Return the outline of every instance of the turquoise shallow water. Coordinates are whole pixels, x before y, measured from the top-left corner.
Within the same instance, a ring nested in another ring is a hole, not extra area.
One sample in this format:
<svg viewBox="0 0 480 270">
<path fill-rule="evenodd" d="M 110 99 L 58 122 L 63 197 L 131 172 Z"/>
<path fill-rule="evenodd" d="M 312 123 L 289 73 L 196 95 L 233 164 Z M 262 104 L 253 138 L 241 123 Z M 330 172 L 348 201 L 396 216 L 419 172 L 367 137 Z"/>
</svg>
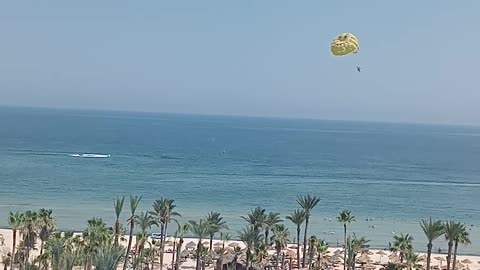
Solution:
<svg viewBox="0 0 480 270">
<path fill-rule="evenodd" d="M 226 218 L 233 232 L 239 229 L 244 222 L 238 217 L 257 205 L 286 215 L 296 207 L 295 198 L 298 194 L 313 194 L 322 198 L 319 206 L 314 210 L 311 231 L 333 243 L 342 239 L 340 226 L 334 219 L 342 209 L 350 209 L 359 221 L 351 226 L 353 231 L 370 239 L 373 246 L 385 247 L 394 233 L 407 232 L 414 234 L 416 247 L 422 249 L 425 241 L 418 225 L 418 219 L 430 216 L 443 219 L 453 219 L 467 223 L 474 241 L 472 245 L 460 249 L 465 253 L 480 254 L 480 128 L 325 121 L 134 113 L 0 108 L 0 226 L 6 227 L 8 211 L 42 208 L 53 208 L 59 219 L 59 227 L 67 229 L 83 229 L 87 218 L 97 216 L 113 221 L 112 199 L 117 195 L 137 194 L 145 196 L 141 210 L 149 209 L 153 200 L 165 196 L 176 199 L 178 209 L 186 219 L 197 219 L 211 210 L 220 211 Z M 74 158 L 68 155 L 77 153 L 95 153 L 110 154 L 111 158 L 99 159 Z M 438 244 L 445 250 L 445 244 L 439 240 Z M 367 222 L 366 217 L 375 219 Z"/>
</svg>

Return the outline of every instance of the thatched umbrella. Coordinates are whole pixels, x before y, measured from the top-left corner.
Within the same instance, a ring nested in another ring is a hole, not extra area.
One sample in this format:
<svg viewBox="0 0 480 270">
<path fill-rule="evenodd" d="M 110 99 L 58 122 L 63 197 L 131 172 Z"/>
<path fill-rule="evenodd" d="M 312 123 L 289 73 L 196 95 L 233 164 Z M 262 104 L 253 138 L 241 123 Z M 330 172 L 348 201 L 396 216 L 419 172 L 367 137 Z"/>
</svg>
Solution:
<svg viewBox="0 0 480 270">
<path fill-rule="evenodd" d="M 183 250 L 180 254 L 180 257 L 185 258 L 189 256 L 190 255 L 190 251 L 189 251 L 187 249 Z"/>
<path fill-rule="evenodd" d="M 368 255 L 366 254 L 362 254 L 357 260 L 357 262 L 364 264 L 368 263 L 368 262 L 370 259 Z"/>
<path fill-rule="evenodd" d="M 338 255 L 333 255 L 335 256 L 330 257 L 329 261 L 333 263 L 342 263 L 343 259 L 342 256 Z"/>
<path fill-rule="evenodd" d="M 461 261 L 461 262 L 465 264 L 471 264 L 474 262 L 470 261 L 468 258 Z"/>
<path fill-rule="evenodd" d="M 192 241 L 191 241 L 184 246 L 187 248 L 195 248 L 197 245 L 198 244 Z"/>
<path fill-rule="evenodd" d="M 364 252 L 366 253 L 364 254 L 371 255 L 369 256 L 374 255 L 374 252 L 367 250 L 369 251 Z"/>
<path fill-rule="evenodd" d="M 228 246 L 234 248 L 240 245 L 236 242 L 231 242 L 233 243 L 228 244 Z"/>
<path fill-rule="evenodd" d="M 380 255 L 380 259 L 379 261 L 381 264 L 382 259 L 384 255 L 388 255 L 383 251 L 381 250 L 375 253 L 378 255 Z"/>
<path fill-rule="evenodd" d="M 286 255 L 287 258 L 294 258 L 292 259 L 296 258 L 296 252 L 295 252 L 291 250 L 287 250 Z"/>
<path fill-rule="evenodd" d="M 438 256 L 436 257 L 434 257 L 434 259 L 439 261 L 439 267 L 441 267 L 442 263 L 442 262 L 446 260 L 444 257 Z"/>
<path fill-rule="evenodd" d="M 205 246 L 209 246 L 210 242 L 209 244 L 209 241 L 205 241 L 201 244 L 205 247 Z"/>
</svg>

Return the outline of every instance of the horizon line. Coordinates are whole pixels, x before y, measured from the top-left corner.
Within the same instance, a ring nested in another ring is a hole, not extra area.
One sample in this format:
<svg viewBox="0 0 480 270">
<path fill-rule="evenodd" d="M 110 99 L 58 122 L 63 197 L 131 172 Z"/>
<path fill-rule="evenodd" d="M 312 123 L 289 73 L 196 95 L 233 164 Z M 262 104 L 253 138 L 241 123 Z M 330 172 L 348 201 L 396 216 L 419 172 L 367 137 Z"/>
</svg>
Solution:
<svg viewBox="0 0 480 270">
<path fill-rule="evenodd" d="M 394 121 L 370 120 L 335 119 L 331 119 L 310 117 L 281 116 L 261 115 L 224 114 L 208 113 L 182 112 L 155 111 L 143 110 L 115 109 L 93 108 L 84 108 L 62 107 L 39 106 L 21 105 L 10 105 L 0 104 L 0 108 L 25 109 L 55 110 L 97 112 L 102 112 L 106 113 L 110 112 L 115 113 L 133 113 L 156 114 L 164 114 L 173 115 L 192 116 L 215 117 L 248 118 L 266 119 L 289 120 L 297 120 L 318 121 L 335 122 L 358 123 L 383 124 L 404 125 L 436 126 L 453 127 L 480 128 L 480 124 L 452 123 L 424 122 Z"/>
</svg>

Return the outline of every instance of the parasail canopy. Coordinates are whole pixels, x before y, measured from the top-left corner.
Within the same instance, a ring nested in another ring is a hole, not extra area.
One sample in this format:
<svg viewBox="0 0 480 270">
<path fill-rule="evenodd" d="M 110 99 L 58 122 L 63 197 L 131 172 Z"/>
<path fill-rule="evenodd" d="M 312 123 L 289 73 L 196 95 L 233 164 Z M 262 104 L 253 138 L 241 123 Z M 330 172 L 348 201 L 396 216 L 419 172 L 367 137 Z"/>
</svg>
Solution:
<svg viewBox="0 0 480 270">
<path fill-rule="evenodd" d="M 331 44 L 331 51 L 333 55 L 338 56 L 343 56 L 347 55 L 351 53 L 355 54 L 358 53 L 359 49 L 359 43 L 357 39 L 353 34 L 349 33 L 343 33 L 335 39 L 333 41 Z"/>
</svg>

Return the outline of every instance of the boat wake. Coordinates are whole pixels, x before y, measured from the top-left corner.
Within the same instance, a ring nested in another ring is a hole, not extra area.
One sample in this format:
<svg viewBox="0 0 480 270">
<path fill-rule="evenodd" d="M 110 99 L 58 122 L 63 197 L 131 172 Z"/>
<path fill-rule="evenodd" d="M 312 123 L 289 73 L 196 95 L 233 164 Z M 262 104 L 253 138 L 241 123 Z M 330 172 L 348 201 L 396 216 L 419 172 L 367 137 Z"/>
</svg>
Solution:
<svg viewBox="0 0 480 270">
<path fill-rule="evenodd" d="M 68 155 L 71 157 L 86 158 L 107 158 L 111 157 L 110 154 L 100 154 L 86 153 L 82 153 L 80 154 L 72 154 Z"/>
</svg>

